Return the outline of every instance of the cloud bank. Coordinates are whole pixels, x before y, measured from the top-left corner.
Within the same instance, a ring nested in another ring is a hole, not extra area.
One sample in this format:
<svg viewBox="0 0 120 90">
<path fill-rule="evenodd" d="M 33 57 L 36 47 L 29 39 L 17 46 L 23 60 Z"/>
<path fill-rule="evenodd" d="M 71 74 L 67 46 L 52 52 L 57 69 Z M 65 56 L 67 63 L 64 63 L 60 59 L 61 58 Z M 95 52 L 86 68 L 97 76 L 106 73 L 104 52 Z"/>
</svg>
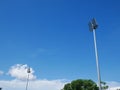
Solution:
<svg viewBox="0 0 120 90">
<path fill-rule="evenodd" d="M 65 84 L 69 82 L 69 81 L 61 79 L 55 80 L 49 80 L 45 79 L 41 80 L 37 79 L 37 78 L 34 74 L 35 70 L 34 72 L 33 68 L 27 66 L 29 65 L 26 64 L 18 64 L 11 66 L 9 70 L 7 76 L 8 75 L 15 78 L 12 80 L 0 80 L 0 86 L 2 89 L 3 90 L 25 90 L 26 88 L 27 82 L 27 78 L 28 74 L 27 71 L 29 67 L 31 72 L 30 74 L 29 72 L 29 78 L 30 80 L 28 84 L 28 90 L 61 90 L 64 86 Z M 119 82 L 111 81 L 106 83 L 108 84 L 109 87 L 109 90 L 115 90 L 120 89 L 120 84 Z M 0 75 L 4 75 L 3 74 L 5 75 L 7 74 L 4 74 L 4 72 L 0 70 Z"/>
<path fill-rule="evenodd" d="M 33 68 L 27 66 L 29 65 L 25 64 L 17 64 L 12 66 L 11 66 L 9 70 L 7 75 L 12 76 L 10 77 L 14 77 L 14 79 L 12 80 L 0 80 L 0 86 L 2 89 L 3 90 L 25 90 L 26 88 L 28 75 L 27 71 L 29 67 L 30 68 L 29 79 L 28 86 L 28 90 L 61 90 L 66 82 L 66 81 L 61 79 L 59 80 L 46 80 L 48 79 L 41 80 L 37 79 L 35 75 L 34 74 L 35 70 L 34 72 Z M 3 73 L 1 70 L 0 72 L 1 76 Z"/>
<path fill-rule="evenodd" d="M 109 85 L 110 90 L 115 90 L 120 89 L 120 82 L 112 81 L 108 82 L 107 81 L 108 87 Z"/>
<path fill-rule="evenodd" d="M 35 81 L 30 81 L 28 85 L 28 90 L 61 90 L 63 87 L 65 83 L 63 80 L 33 80 Z M 0 87 L 4 88 L 2 89 L 5 90 L 25 90 L 26 86 L 26 82 L 25 81 L 17 80 L 12 80 L 10 81 L 0 81 Z"/>
<path fill-rule="evenodd" d="M 47 80 L 43 79 L 45 80 L 34 80 L 33 82 L 33 80 L 29 82 L 28 86 L 28 90 L 61 90 L 64 86 L 66 83 L 69 83 L 65 80 Z M 7 81 L 8 80 L 4 81 L 0 81 L 0 87 L 4 88 L 1 90 L 25 90 L 26 86 L 26 81 L 20 80 L 13 80 Z M 115 82 L 111 81 L 113 82 L 107 82 L 110 88 L 108 89 L 111 90 L 115 90 L 120 89 L 120 83 L 119 82 Z"/>
</svg>

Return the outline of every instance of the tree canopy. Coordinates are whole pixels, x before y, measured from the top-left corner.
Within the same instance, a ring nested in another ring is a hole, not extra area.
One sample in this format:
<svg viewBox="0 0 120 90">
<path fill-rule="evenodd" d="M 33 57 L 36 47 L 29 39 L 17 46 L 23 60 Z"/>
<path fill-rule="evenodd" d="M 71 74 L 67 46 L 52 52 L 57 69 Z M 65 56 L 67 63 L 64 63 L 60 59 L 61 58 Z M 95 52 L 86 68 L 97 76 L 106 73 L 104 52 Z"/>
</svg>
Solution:
<svg viewBox="0 0 120 90">
<path fill-rule="evenodd" d="M 64 88 L 61 90 L 99 90 L 99 88 L 98 88 L 96 83 L 95 82 L 91 80 L 88 80 L 84 79 L 86 80 L 82 79 L 79 79 L 75 80 L 70 83 L 65 84 Z"/>
</svg>

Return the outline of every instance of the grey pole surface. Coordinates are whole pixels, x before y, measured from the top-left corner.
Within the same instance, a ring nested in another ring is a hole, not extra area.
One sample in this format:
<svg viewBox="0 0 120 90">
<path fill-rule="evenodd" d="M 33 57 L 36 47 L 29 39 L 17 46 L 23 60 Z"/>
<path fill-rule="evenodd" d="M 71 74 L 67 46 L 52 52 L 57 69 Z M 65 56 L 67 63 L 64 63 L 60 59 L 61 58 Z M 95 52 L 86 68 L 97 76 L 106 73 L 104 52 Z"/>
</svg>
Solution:
<svg viewBox="0 0 120 90">
<path fill-rule="evenodd" d="M 96 36 L 95 29 L 93 29 L 93 33 L 94 43 L 95 50 L 96 62 L 97 69 L 98 79 L 99 90 L 102 90 L 101 85 L 101 81 L 100 70 L 98 58 L 98 54 L 96 41 Z"/>
<path fill-rule="evenodd" d="M 101 83 L 100 69 L 99 65 L 98 56 L 97 46 L 96 41 L 96 33 L 95 32 L 98 27 L 98 25 L 94 17 L 89 23 L 88 26 L 89 24 L 89 29 L 92 33 L 93 31 L 94 44 L 95 50 L 96 62 L 97 70 L 98 80 L 99 90 L 102 90 Z"/>
<path fill-rule="evenodd" d="M 28 74 L 26 86 L 26 90 L 28 89 L 28 85 L 29 79 L 29 72 Z"/>
<path fill-rule="evenodd" d="M 27 80 L 26 86 L 26 90 L 28 90 L 28 86 L 29 78 L 29 74 L 31 71 L 30 70 L 30 66 L 27 70 L 28 75 Z"/>
</svg>

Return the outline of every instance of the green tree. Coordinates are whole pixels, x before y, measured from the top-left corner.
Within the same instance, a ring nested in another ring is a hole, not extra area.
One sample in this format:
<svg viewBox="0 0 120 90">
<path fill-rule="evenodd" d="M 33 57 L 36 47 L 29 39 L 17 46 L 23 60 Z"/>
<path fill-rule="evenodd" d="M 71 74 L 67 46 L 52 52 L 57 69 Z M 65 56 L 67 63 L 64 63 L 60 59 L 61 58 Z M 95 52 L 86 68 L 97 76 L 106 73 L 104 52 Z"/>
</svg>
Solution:
<svg viewBox="0 0 120 90">
<path fill-rule="evenodd" d="M 96 83 L 91 80 L 78 79 L 71 82 L 72 83 L 65 84 L 64 88 L 62 89 L 65 90 L 99 90 L 96 84 Z"/>
<path fill-rule="evenodd" d="M 110 87 L 106 84 L 106 82 L 101 81 L 103 82 L 101 82 L 102 90 L 106 90 Z"/>
<path fill-rule="evenodd" d="M 71 85 L 69 82 L 67 85 L 66 83 L 63 90 L 72 90 Z"/>
</svg>

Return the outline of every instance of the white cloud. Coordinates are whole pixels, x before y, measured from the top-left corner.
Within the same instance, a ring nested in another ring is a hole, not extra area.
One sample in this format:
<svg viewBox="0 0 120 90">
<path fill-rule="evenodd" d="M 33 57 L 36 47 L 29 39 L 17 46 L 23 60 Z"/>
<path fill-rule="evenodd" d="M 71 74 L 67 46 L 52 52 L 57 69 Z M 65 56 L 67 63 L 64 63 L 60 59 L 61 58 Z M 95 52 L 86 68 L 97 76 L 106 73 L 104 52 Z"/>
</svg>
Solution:
<svg viewBox="0 0 120 90">
<path fill-rule="evenodd" d="M 114 88 L 110 88 L 109 90 L 120 90 L 120 87 L 112 87 Z"/>
<path fill-rule="evenodd" d="M 108 84 L 110 90 L 115 90 L 120 89 L 120 82 L 112 81 L 106 83 Z"/>
<path fill-rule="evenodd" d="M 0 75 L 3 75 L 5 73 L 2 71 L 0 71 Z"/>
<path fill-rule="evenodd" d="M 33 80 L 35 81 L 30 81 L 28 85 L 28 90 L 61 90 L 63 87 L 65 83 L 65 81 L 63 80 Z M 5 90 L 25 90 L 26 85 L 26 81 L 16 80 L 13 80 L 9 81 L 0 81 L 0 87 L 4 88 L 2 89 Z"/>
<path fill-rule="evenodd" d="M 15 79 L 26 80 L 28 75 L 27 70 L 29 67 L 25 64 L 26 65 L 19 64 L 17 64 L 13 66 L 9 69 L 9 72 L 7 73 L 13 77 L 17 78 Z M 29 73 L 29 79 L 32 80 L 36 79 L 36 76 L 34 75 L 34 71 L 31 67 L 30 69 L 31 73 Z"/>
<path fill-rule="evenodd" d="M 61 90 L 63 88 L 66 83 L 68 83 L 68 81 L 62 80 L 36 80 L 32 81 L 29 81 L 28 88 L 28 90 Z M 25 90 L 26 86 L 26 81 L 24 81 L 16 79 L 17 80 L 13 80 L 7 81 L 8 80 L 4 81 L 0 81 L 0 87 L 4 88 L 1 90 Z M 120 83 L 119 82 L 115 82 L 111 81 L 113 82 L 107 82 L 107 84 L 111 87 L 107 90 L 115 90 L 120 89 Z"/>
<path fill-rule="evenodd" d="M 15 64 L 17 65 L 11 66 L 11 68 L 9 70 L 8 74 L 13 77 L 15 77 L 15 79 L 14 80 L 10 80 L 0 81 L 0 87 L 4 88 L 2 89 L 5 90 L 25 90 L 26 86 L 26 82 L 27 84 L 26 80 L 28 75 L 27 70 L 29 68 L 28 65 L 24 64 L 26 65 L 19 64 Z M 28 90 L 61 90 L 68 81 L 63 80 L 59 79 L 61 80 L 40 80 L 36 79 L 36 76 L 34 75 L 34 71 L 31 67 L 30 69 L 31 73 L 30 72 L 29 79 L 32 81 L 29 81 L 28 88 Z M 109 86 L 109 90 L 113 90 L 120 89 L 120 82 L 110 81 L 111 82 L 107 82 L 108 86 Z M 3 74 L 3 71 L 0 71 L 0 75 Z"/>
<path fill-rule="evenodd" d="M 29 69 L 28 65 L 25 64 L 25 65 L 20 64 L 16 64 L 16 65 L 10 67 L 8 74 L 9 75 L 13 77 L 15 77 L 15 79 L 11 80 L 0 80 L 0 87 L 4 89 L 1 90 L 24 90 L 26 89 L 27 79 L 28 74 L 27 71 L 28 67 Z M 32 79 L 28 82 L 28 90 L 61 90 L 64 86 L 64 84 L 68 81 L 62 80 L 64 79 L 56 80 L 46 80 L 48 79 L 40 80 L 36 79 L 36 76 L 34 75 L 34 71 L 31 67 L 30 69 L 31 73 L 30 74 L 30 78 L 28 79 Z"/>
</svg>

